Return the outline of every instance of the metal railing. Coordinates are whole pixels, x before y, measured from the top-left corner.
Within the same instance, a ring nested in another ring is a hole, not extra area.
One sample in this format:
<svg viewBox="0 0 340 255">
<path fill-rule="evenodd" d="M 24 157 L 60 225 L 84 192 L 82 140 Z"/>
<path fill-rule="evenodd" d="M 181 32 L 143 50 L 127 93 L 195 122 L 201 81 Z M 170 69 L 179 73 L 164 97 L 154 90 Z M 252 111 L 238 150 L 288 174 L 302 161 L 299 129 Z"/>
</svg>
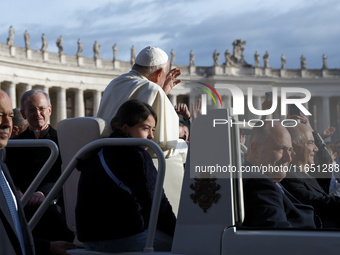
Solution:
<svg viewBox="0 0 340 255">
<path fill-rule="evenodd" d="M 245 213 L 244 212 L 243 191 L 242 172 L 240 171 L 235 171 L 237 172 L 232 174 L 232 179 L 234 183 L 233 188 L 234 186 L 233 193 L 235 205 L 235 219 L 240 225 L 243 222 Z M 230 130 L 231 138 L 231 144 L 230 148 L 232 153 L 232 164 L 237 167 L 235 168 L 240 170 L 242 165 L 241 160 L 240 138 L 240 134 L 239 127 L 236 125 L 229 129 Z M 231 117 L 232 121 L 234 122 L 238 121 L 237 115 L 233 117 Z"/>
<path fill-rule="evenodd" d="M 50 149 L 51 153 L 49 157 L 31 184 L 26 191 L 21 199 L 21 200 L 23 207 L 25 206 L 42 181 L 48 173 L 51 168 L 57 159 L 59 154 L 59 150 L 57 145 L 52 140 L 44 139 L 15 139 L 13 140 L 9 140 L 7 146 L 5 147 L 46 147 Z M 18 155 L 18 160 L 20 160 L 20 155 Z M 25 171 L 29 171 L 29 169 L 25 169 Z"/>
<path fill-rule="evenodd" d="M 144 252 L 153 252 L 154 250 L 153 245 L 156 229 L 160 204 L 161 202 L 163 185 L 165 173 L 165 160 L 163 152 L 157 144 L 150 140 L 139 138 L 103 138 L 91 142 L 83 147 L 76 153 L 63 172 L 43 202 L 30 220 L 29 226 L 32 230 L 51 202 L 60 190 L 77 165 L 79 159 L 86 155 L 90 152 L 100 147 L 109 146 L 147 146 L 155 152 L 158 158 L 158 172 L 152 204 L 149 223 L 148 229 L 148 233 L 144 250 Z"/>
</svg>

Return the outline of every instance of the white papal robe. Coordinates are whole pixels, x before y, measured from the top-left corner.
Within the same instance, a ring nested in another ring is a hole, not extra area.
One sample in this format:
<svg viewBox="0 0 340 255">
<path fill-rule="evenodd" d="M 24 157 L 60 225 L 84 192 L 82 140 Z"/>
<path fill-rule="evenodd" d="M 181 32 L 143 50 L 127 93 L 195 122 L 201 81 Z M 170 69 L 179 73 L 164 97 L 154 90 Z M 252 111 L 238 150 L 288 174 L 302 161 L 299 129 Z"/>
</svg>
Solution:
<svg viewBox="0 0 340 255">
<path fill-rule="evenodd" d="M 97 116 L 104 119 L 109 123 L 116 113 L 119 107 L 125 102 L 130 99 L 137 99 L 149 104 L 153 108 L 157 115 L 158 120 L 154 134 L 154 141 L 161 147 L 163 151 L 172 150 L 176 148 L 179 135 L 179 119 L 177 114 L 174 109 L 174 107 L 161 87 L 154 82 L 150 81 L 136 70 L 131 70 L 130 72 L 122 75 L 111 81 L 105 90 L 101 100 Z"/>
</svg>

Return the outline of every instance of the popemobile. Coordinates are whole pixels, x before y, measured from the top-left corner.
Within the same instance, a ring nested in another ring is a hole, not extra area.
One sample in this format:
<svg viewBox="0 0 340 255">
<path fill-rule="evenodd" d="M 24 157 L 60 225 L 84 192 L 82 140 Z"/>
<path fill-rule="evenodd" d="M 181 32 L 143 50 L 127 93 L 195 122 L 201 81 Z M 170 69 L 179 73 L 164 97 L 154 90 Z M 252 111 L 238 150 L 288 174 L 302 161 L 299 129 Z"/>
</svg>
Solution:
<svg viewBox="0 0 340 255">
<path fill-rule="evenodd" d="M 239 126 L 221 125 L 213 125 L 215 119 L 222 119 L 230 121 L 238 121 L 230 114 L 229 109 L 213 109 L 198 117 L 194 122 L 191 128 L 191 135 L 180 199 L 175 232 L 171 252 L 158 252 L 153 249 L 153 241 L 155 233 L 162 188 L 166 169 L 163 153 L 156 143 L 149 140 L 138 138 L 125 139 L 113 138 L 108 138 L 108 124 L 102 119 L 95 117 L 81 117 L 62 120 L 58 124 L 59 145 L 63 163 L 63 173 L 39 209 L 29 223 L 29 227 L 33 228 L 56 193 L 63 187 L 66 213 L 69 228 L 75 232 L 74 209 L 79 172 L 74 170 L 78 160 L 96 148 L 110 145 L 146 145 L 156 152 L 159 161 L 156 187 L 148 229 L 148 235 L 144 249 L 138 252 L 120 253 L 121 254 L 195 254 L 210 255 L 253 254 L 269 255 L 276 254 L 307 254 L 311 255 L 328 254 L 338 254 L 340 249 L 340 231 L 321 229 L 316 230 L 294 229 L 275 229 L 247 228 L 242 225 L 244 218 L 244 209 L 242 179 L 242 171 L 226 171 L 220 172 L 198 171 L 197 166 L 233 166 L 228 169 L 241 169 L 239 133 Z M 86 250 L 78 242 L 78 249 L 68 251 L 69 254 L 95 255 L 104 255 L 108 253 L 94 252 Z M 10 141 L 8 146 L 20 146 L 20 141 Z M 38 177 L 31 186 L 40 181 Z"/>
</svg>

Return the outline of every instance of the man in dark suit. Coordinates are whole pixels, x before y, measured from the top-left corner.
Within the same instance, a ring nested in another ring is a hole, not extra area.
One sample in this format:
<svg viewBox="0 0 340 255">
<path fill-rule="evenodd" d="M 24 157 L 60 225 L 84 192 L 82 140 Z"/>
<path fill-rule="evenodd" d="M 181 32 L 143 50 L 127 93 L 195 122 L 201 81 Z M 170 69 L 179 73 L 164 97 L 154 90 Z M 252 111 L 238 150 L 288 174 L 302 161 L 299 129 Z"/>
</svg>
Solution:
<svg viewBox="0 0 340 255">
<path fill-rule="evenodd" d="M 23 210 L 12 180 L 5 164 L 1 160 L 0 164 L 1 168 L 0 174 L 5 177 L 5 185 L 7 181 L 7 187 L 2 185 L 0 189 L 0 254 L 4 254 L 8 255 L 15 254 L 25 254 L 27 255 L 34 254 L 34 245 L 32 240 L 32 236 L 24 216 Z M 0 90 L 0 117 L 1 121 L 0 126 L 0 149 L 3 149 L 7 144 L 9 138 L 10 138 L 12 130 L 12 120 L 13 114 L 12 105 L 10 99 L 6 93 Z M 14 221 L 10 208 L 9 203 L 11 203 L 10 198 L 6 198 L 4 189 L 10 189 L 13 201 L 16 205 L 17 216 L 19 219 L 19 226 L 15 227 Z M 20 242 L 19 235 L 22 235 L 22 241 Z"/>
<path fill-rule="evenodd" d="M 22 95 L 20 103 L 22 107 L 20 111 L 23 117 L 28 123 L 28 128 L 24 131 L 12 139 L 46 139 L 51 140 L 58 145 L 57 131 L 49 124 L 52 108 L 49 95 L 40 89 L 33 89 L 27 91 Z M 16 187 L 19 191 L 20 196 L 26 191 L 49 157 L 51 153 L 50 149 L 45 147 L 16 147 L 16 148 L 6 148 L 6 163 Z M 55 199 L 56 204 L 51 204 L 33 231 L 33 235 L 50 241 L 61 240 L 72 242 L 74 238 L 74 234 L 67 228 L 66 221 L 64 215 L 64 205 L 61 191 Z M 61 158 L 59 154 L 57 159 L 43 180 L 32 195 L 25 208 L 25 216 L 29 220 L 46 197 L 61 174 Z M 20 160 L 17 159 L 20 154 Z"/>
<path fill-rule="evenodd" d="M 35 245 L 34 245 L 31 232 L 26 221 L 20 199 L 19 200 L 18 193 L 5 163 L 2 162 L 2 155 L 0 157 L 0 214 L 0 255 L 16 255 L 20 254 L 31 255 L 35 255 L 35 246 L 36 248 L 37 254 L 54 254 L 67 255 L 67 249 L 73 249 L 76 247 L 71 243 L 60 241 L 50 242 L 42 240 L 35 240 Z M 4 91 L 0 90 L 0 154 L 2 154 L 2 150 L 7 144 L 12 132 L 12 121 L 13 113 L 11 100 Z"/>
<path fill-rule="evenodd" d="M 292 166 L 287 174 L 286 178 L 282 181 L 282 185 L 292 194 L 303 203 L 313 206 L 323 222 L 324 227 L 340 227 L 340 197 L 334 196 L 329 196 L 323 189 L 315 178 L 308 173 L 325 170 L 331 172 L 332 169 L 325 165 L 318 166 L 314 164 L 314 159 L 318 150 L 313 135 L 313 131 L 309 125 L 303 124 L 299 124 L 295 127 L 287 128 L 291 136 L 293 146 L 295 153 L 292 158 Z"/>
<path fill-rule="evenodd" d="M 49 125 L 52 108 L 49 95 L 40 89 L 32 89 L 24 93 L 21 99 L 21 113 L 24 119 L 26 119 L 29 125 L 26 130 L 13 139 L 50 139 L 58 145 L 57 131 Z M 50 149 L 42 147 L 34 147 L 22 148 L 6 148 L 6 163 L 10 171 L 13 180 L 17 188 L 20 192 L 24 193 L 44 165 L 50 154 Z M 59 155 L 56 161 L 47 175 L 29 200 L 28 204 L 33 206 L 41 204 L 61 174 L 61 159 Z M 20 160 L 16 160 L 18 155 L 20 155 Z"/>
<path fill-rule="evenodd" d="M 243 224 L 246 227 L 264 227 L 287 228 L 315 228 L 320 225 L 320 221 L 315 221 L 315 216 L 314 209 L 310 206 L 302 204 L 281 186 L 280 182 L 286 175 L 285 171 L 289 165 L 293 151 L 290 135 L 286 129 L 279 124 L 266 122 L 262 127 L 254 127 L 252 131 L 249 148 L 244 167 L 244 170 L 254 169 L 258 173 L 245 173 L 243 181 L 244 189 L 245 218 Z"/>
</svg>

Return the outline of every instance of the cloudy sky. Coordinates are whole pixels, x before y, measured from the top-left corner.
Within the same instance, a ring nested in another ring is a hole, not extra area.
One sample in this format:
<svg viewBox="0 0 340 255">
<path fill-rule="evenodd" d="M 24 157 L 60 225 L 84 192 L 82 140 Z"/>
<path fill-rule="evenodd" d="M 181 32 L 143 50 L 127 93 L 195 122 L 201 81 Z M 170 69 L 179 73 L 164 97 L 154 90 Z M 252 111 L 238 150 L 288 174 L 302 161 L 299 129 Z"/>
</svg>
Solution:
<svg viewBox="0 0 340 255">
<path fill-rule="evenodd" d="M 0 22 L 0 43 L 6 43 L 9 28 L 12 24 L 15 31 L 14 45 L 24 47 L 23 34 L 27 28 L 31 38 L 31 48 L 39 50 L 41 46 L 41 34 L 45 33 L 48 43 L 48 51 L 57 52 L 56 41 L 59 36 L 63 36 L 64 53 L 74 55 L 77 50 L 77 41 L 79 37 L 82 41 L 84 46 L 83 56 L 94 57 L 92 48 L 95 40 L 101 45 L 100 58 L 111 59 L 113 55 L 112 47 L 115 42 L 118 47 L 117 59 L 129 62 L 131 45 L 134 45 L 137 53 L 147 45 L 161 46 L 168 54 L 172 48 L 176 54 L 176 65 L 189 65 L 189 53 L 192 49 L 195 54 L 195 65 L 200 66 L 211 66 L 213 62 L 212 54 L 215 49 L 220 53 L 220 63 L 224 62 L 224 53 L 227 48 L 232 53 L 232 42 L 236 39 L 246 40 L 244 55 L 246 61 L 250 64 L 254 65 L 254 54 L 257 49 L 261 57 L 260 65 L 264 66 L 262 57 L 267 50 L 270 55 L 269 65 L 274 68 L 280 68 L 280 60 L 281 54 L 285 54 L 287 61 L 286 68 L 300 68 L 300 56 L 304 54 L 307 60 L 307 68 L 322 68 L 322 54 L 328 55 L 328 68 L 340 68 L 340 0 L 234 0 L 135 0 L 95 0 L 71 0 L 48 1 L 34 0 L 26 1 L 12 0 L 1 3 L 2 12 Z"/>
</svg>

